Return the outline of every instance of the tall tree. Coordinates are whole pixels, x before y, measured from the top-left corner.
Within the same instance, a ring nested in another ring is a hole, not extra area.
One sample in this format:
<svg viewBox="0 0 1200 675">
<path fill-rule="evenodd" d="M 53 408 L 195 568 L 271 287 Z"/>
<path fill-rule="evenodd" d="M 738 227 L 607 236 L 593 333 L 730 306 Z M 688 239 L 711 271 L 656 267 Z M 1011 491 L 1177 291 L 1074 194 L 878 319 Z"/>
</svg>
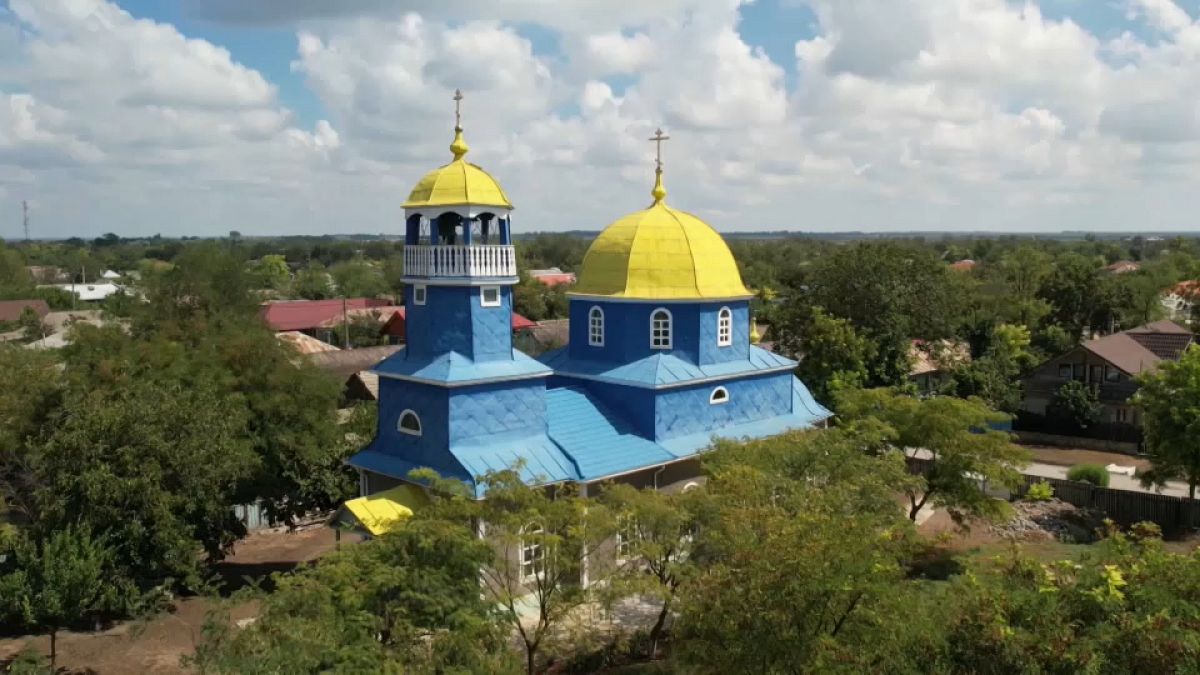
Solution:
<svg viewBox="0 0 1200 675">
<path fill-rule="evenodd" d="M 1197 486 L 1200 482 L 1200 348 L 1192 347 L 1185 352 L 1178 362 L 1163 361 L 1155 371 L 1142 376 L 1135 401 L 1142 409 L 1146 451 L 1152 463 L 1152 469 L 1142 474 L 1143 483 L 1162 486 L 1171 479 L 1184 480 L 1188 485 L 1190 498 L 1195 498 Z"/>
<path fill-rule="evenodd" d="M 386 294 L 389 290 L 382 269 L 378 266 L 364 259 L 356 259 L 335 264 L 330 270 L 338 294 L 345 297 L 374 297 Z"/>
<path fill-rule="evenodd" d="M 909 373 L 909 348 L 912 339 L 934 340 L 952 337 L 964 318 L 963 294 L 960 287 L 965 281 L 952 275 L 946 266 L 927 250 L 890 242 L 864 242 L 840 248 L 816 261 L 803 275 L 800 291 L 789 300 L 802 305 L 815 304 L 833 316 L 848 320 L 859 333 L 873 342 L 877 349 L 870 368 L 871 383 L 898 385 L 906 381 Z"/>
<path fill-rule="evenodd" d="M 989 496 L 983 483 L 993 483 L 1015 489 L 1020 481 L 1019 469 L 1029 461 L 1029 453 L 1012 443 L 1010 434 L 993 430 L 992 425 L 1006 421 L 1008 416 L 997 413 L 977 399 L 967 400 L 944 396 L 922 399 L 904 395 L 888 389 L 846 391 L 840 396 L 838 409 L 841 419 L 849 423 L 868 424 L 883 423 L 891 446 L 911 457 L 925 461 L 926 470 L 919 482 L 903 487 L 909 501 L 909 518 L 915 521 L 920 511 L 928 504 L 943 507 L 958 522 L 964 522 L 967 517 L 997 517 L 1006 512 L 1006 504 Z"/>
<path fill-rule="evenodd" d="M 807 384 L 819 401 L 829 404 L 832 400 L 832 394 L 839 386 L 864 386 L 869 378 L 868 369 L 875 352 L 874 344 L 857 333 L 849 321 L 833 317 L 820 308 L 791 305 L 778 313 L 772 329 L 776 350 L 798 359 L 797 375 Z"/>
</svg>

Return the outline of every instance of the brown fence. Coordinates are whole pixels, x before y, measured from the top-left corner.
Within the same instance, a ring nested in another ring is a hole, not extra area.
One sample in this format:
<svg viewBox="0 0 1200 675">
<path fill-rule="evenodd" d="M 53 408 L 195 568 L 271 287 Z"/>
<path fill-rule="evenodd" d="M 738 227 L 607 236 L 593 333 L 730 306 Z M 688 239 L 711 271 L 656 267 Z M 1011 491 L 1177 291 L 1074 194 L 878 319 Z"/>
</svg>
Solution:
<svg viewBox="0 0 1200 675">
<path fill-rule="evenodd" d="M 1024 496 L 1030 485 L 1044 481 L 1052 486 L 1056 498 L 1082 508 L 1093 508 L 1103 512 L 1116 523 L 1127 527 L 1139 522 L 1148 521 L 1157 524 L 1165 534 L 1178 534 L 1190 526 L 1200 526 L 1200 500 L 1151 493 L 1100 487 L 1085 483 L 1061 479 L 1025 475 L 1023 482 L 1011 496 L 1017 498 Z M 925 474 L 933 464 L 926 459 L 908 458 L 908 464 L 910 473 Z M 989 490 L 990 494 L 1005 496 L 1008 490 Z"/>
</svg>

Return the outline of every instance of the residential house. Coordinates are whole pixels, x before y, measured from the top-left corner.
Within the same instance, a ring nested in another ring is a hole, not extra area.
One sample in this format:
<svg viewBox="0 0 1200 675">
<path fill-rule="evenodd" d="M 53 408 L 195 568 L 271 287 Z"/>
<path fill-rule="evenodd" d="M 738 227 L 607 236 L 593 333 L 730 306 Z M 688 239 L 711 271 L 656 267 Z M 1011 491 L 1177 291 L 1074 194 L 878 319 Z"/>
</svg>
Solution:
<svg viewBox="0 0 1200 675">
<path fill-rule="evenodd" d="M 1200 280 L 1189 280 L 1180 282 L 1162 294 L 1161 301 L 1168 316 L 1171 320 L 1188 324 L 1192 322 L 1193 312 L 1200 297 Z"/>
<path fill-rule="evenodd" d="M 23 300 L 12 300 L 0 301 L 0 322 L 6 323 L 13 322 L 17 322 L 22 316 L 26 309 L 30 309 L 37 315 L 39 319 L 44 319 L 50 312 L 49 306 L 45 300 L 39 299 L 25 299 Z"/>
<path fill-rule="evenodd" d="M 361 400 L 378 400 L 379 376 L 372 372 L 381 362 L 398 351 L 401 347 L 393 345 L 383 345 L 345 350 L 336 349 L 307 354 L 307 359 L 316 367 L 335 376 L 344 383 L 343 398 L 348 401 Z"/>
<path fill-rule="evenodd" d="M 124 290 L 122 286 L 112 283 L 69 283 L 65 284 L 56 284 L 52 286 L 72 294 L 80 301 L 87 302 L 98 302 Z"/>
<path fill-rule="evenodd" d="M 569 272 L 565 272 L 556 267 L 545 269 L 528 270 L 529 275 L 544 285 L 551 287 L 564 284 L 574 284 L 577 280 L 576 274 Z"/>
<path fill-rule="evenodd" d="M 931 394 L 938 393 L 951 382 L 953 370 L 971 361 L 970 348 L 965 342 L 953 340 L 941 340 L 929 342 L 922 340 L 911 340 L 909 354 L 911 365 L 909 379 L 921 394 Z"/>
<path fill-rule="evenodd" d="M 950 269 L 961 272 L 969 272 L 973 270 L 977 267 L 978 263 L 971 259 L 962 259 L 950 264 Z"/>
<path fill-rule="evenodd" d="M 1104 410 L 1103 421 L 1141 426 L 1141 414 L 1129 401 L 1139 388 L 1134 378 L 1144 373 L 1152 371 L 1164 360 L 1177 360 L 1195 339 L 1191 331 L 1169 320 L 1164 320 L 1084 342 L 1068 352 L 1044 362 L 1026 375 L 1023 382 L 1024 410 L 1041 415 L 1045 415 L 1048 406 L 1060 388 L 1069 381 L 1084 382 L 1095 390 Z"/>
<path fill-rule="evenodd" d="M 296 331 L 331 342 L 335 341 L 334 333 L 336 326 L 341 324 L 343 316 L 352 316 L 351 312 L 367 309 L 394 307 L 389 300 L 370 298 L 336 299 L 318 300 L 281 301 L 264 303 L 260 309 L 260 316 L 273 331 Z"/>
<path fill-rule="evenodd" d="M 1126 260 L 1122 260 L 1113 263 L 1105 267 L 1105 271 L 1111 274 L 1124 274 L 1138 271 L 1141 267 L 1139 263 Z"/>
</svg>

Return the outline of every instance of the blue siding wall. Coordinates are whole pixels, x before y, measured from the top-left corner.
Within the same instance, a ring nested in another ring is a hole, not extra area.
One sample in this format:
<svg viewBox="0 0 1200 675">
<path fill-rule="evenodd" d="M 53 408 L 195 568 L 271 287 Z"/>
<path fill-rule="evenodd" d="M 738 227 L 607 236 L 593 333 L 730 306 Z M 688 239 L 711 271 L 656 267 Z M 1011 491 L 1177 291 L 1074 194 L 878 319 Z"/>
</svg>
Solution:
<svg viewBox="0 0 1200 675">
<path fill-rule="evenodd" d="M 452 443 L 468 438 L 515 432 L 542 433 L 547 429 L 545 393 L 545 381 L 541 379 L 457 388 L 450 390 L 449 419 L 449 436 Z"/>
<path fill-rule="evenodd" d="M 426 305 L 420 306 L 413 304 L 411 286 L 406 294 L 406 327 L 407 353 L 415 357 L 427 357 L 454 351 L 479 361 L 506 359 L 512 359 L 512 334 L 511 327 L 512 295 L 511 286 L 500 285 L 501 305 L 497 307 L 483 307 L 481 303 L 481 291 L 479 286 L 440 286 L 428 285 Z"/>
<path fill-rule="evenodd" d="M 656 440 L 664 440 L 680 436 L 715 430 L 728 426 L 791 413 L 793 375 L 789 372 L 752 378 L 712 383 L 691 387 L 658 391 L 654 407 Z M 710 394 L 718 386 L 724 386 L 729 392 L 729 402 L 715 405 L 709 403 Z"/>
<path fill-rule="evenodd" d="M 448 412 L 449 390 L 445 388 L 381 377 L 378 422 L 377 444 L 379 449 L 418 464 L 440 469 L 457 467 L 457 462 L 449 455 Z M 402 433 L 397 430 L 400 414 L 407 409 L 411 409 L 419 415 L 423 433 L 419 437 Z"/>
<path fill-rule="evenodd" d="M 699 365 L 747 358 L 749 341 L 748 303 L 744 301 L 721 303 L 619 302 L 600 302 L 584 299 L 572 299 L 570 303 L 570 324 L 569 353 L 571 358 L 615 362 L 630 362 L 658 353 L 668 353 Z M 655 350 L 650 348 L 650 315 L 659 308 L 666 308 L 672 315 L 673 337 L 672 350 Z M 726 305 L 734 312 L 734 343 L 728 347 L 717 347 L 717 312 Z M 589 313 L 592 307 L 601 307 L 605 318 L 605 342 L 603 346 L 591 346 L 588 341 Z"/>
</svg>

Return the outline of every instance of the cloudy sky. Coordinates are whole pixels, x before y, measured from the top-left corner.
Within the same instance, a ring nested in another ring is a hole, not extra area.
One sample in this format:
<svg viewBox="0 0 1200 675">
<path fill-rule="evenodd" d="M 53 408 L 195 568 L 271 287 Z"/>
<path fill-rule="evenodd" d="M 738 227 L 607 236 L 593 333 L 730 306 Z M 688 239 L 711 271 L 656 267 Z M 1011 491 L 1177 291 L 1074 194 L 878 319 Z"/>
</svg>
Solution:
<svg viewBox="0 0 1200 675">
<path fill-rule="evenodd" d="M 31 202 L 35 236 L 151 235 L 400 232 L 400 204 L 422 173 L 449 160 L 454 88 L 465 90 L 464 120 L 472 158 L 499 179 L 516 205 L 515 224 L 524 230 L 596 229 L 650 201 L 654 146 L 645 139 L 660 125 L 673 137 L 664 148 L 670 203 L 703 216 L 721 230 L 834 230 L 981 229 L 1008 231 L 1200 229 L 1200 0 L 348 0 L 0 0 L 0 238 L 20 234 L 20 200 Z"/>
</svg>

